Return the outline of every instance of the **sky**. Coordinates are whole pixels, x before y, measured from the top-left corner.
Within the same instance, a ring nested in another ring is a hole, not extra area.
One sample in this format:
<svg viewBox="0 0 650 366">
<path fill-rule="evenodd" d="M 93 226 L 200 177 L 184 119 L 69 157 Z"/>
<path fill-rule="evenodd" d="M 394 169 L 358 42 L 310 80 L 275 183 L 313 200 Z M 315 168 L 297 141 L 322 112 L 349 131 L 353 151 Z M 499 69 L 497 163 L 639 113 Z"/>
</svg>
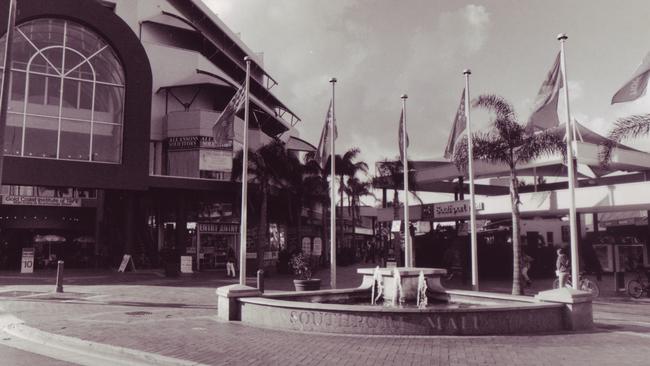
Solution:
<svg viewBox="0 0 650 366">
<path fill-rule="evenodd" d="M 567 33 L 566 58 L 571 115 L 581 123 L 605 135 L 618 117 L 641 113 L 650 113 L 650 95 L 633 102 L 610 105 L 612 95 L 629 80 L 650 47 L 650 0 L 607 1 L 603 0 L 503 0 L 481 1 L 447 0 L 202 0 L 254 51 L 263 52 L 265 70 L 280 83 L 272 91 L 303 120 L 298 125 L 301 137 L 317 145 L 331 96 L 330 77 L 336 77 L 337 153 L 355 147 L 361 148 L 361 158 L 373 167 L 375 161 L 398 156 L 397 136 L 402 94 L 407 93 L 407 128 L 410 139 L 409 158 L 417 160 L 437 158 L 442 156 L 464 86 L 463 69 L 471 68 L 470 91 L 472 97 L 485 93 L 501 95 L 512 103 L 522 124 L 528 119 L 535 97 L 559 50 L 558 33 Z M 489 128 L 489 114 L 472 110 L 472 121 L 479 128 Z M 650 137 L 629 143 L 638 148 L 650 151 Z M 564 108 L 560 106 L 560 117 L 564 119 Z"/>
</svg>

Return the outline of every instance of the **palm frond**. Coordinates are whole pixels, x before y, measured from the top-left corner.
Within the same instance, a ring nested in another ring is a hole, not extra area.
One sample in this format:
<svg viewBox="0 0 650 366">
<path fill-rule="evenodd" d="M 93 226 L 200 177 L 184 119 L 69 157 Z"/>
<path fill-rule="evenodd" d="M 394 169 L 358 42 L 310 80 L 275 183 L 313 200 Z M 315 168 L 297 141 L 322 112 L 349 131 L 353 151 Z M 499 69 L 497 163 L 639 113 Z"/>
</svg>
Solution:
<svg viewBox="0 0 650 366">
<path fill-rule="evenodd" d="M 645 114 L 643 115 L 634 115 L 618 119 L 615 123 L 613 128 L 607 136 L 611 141 L 606 142 L 601 151 L 600 156 L 602 164 L 606 166 L 610 162 L 613 149 L 622 141 L 627 139 L 634 138 L 644 135 L 648 135 L 650 132 L 650 114 Z"/>
<path fill-rule="evenodd" d="M 480 133 L 472 133 L 473 153 L 473 160 L 485 160 L 494 163 L 502 163 L 510 165 L 511 161 L 507 151 L 509 151 L 507 141 L 503 140 L 500 136 L 492 134 Z M 466 135 L 456 144 L 452 161 L 460 171 L 466 171 L 469 162 L 468 149 L 468 140 Z"/>
<path fill-rule="evenodd" d="M 484 108 L 492 111 L 496 113 L 497 119 L 508 120 L 516 120 L 515 112 L 513 107 L 508 101 L 501 97 L 496 95 L 490 94 L 484 94 L 486 95 L 481 95 L 476 98 L 473 103 L 473 106 L 477 108 Z"/>
<path fill-rule="evenodd" d="M 525 137 L 520 146 L 516 151 L 516 163 L 526 163 L 539 157 L 545 155 L 550 155 L 558 153 L 561 153 L 565 161 L 566 159 L 566 143 L 563 136 L 556 133 L 552 133 L 548 131 L 544 131 Z"/>
</svg>

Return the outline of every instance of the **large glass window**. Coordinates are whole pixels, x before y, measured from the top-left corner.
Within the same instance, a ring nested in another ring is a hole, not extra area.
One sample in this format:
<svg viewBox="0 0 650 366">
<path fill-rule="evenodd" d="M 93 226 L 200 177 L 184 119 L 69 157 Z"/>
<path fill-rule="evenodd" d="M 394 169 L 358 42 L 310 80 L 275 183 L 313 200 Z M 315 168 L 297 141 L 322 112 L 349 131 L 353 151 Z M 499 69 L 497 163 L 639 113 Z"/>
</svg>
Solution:
<svg viewBox="0 0 650 366">
<path fill-rule="evenodd" d="M 38 19 L 19 25 L 14 35 L 11 80 L 11 94 L 4 145 L 4 151 L 6 155 L 115 163 L 120 163 L 122 155 L 124 92 L 124 73 L 121 64 L 110 46 L 99 36 L 84 26 L 64 19 Z M 0 39 L 0 55 L 4 55 L 5 38 Z"/>
</svg>

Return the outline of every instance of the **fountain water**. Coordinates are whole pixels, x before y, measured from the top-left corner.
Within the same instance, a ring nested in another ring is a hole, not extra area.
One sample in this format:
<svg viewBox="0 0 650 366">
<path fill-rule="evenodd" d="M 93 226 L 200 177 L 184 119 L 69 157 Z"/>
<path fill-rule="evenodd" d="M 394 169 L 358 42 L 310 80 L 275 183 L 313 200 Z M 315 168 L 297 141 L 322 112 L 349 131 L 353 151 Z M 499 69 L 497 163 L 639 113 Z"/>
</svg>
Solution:
<svg viewBox="0 0 650 366">
<path fill-rule="evenodd" d="M 417 304 L 418 308 L 426 308 L 428 304 L 427 289 L 428 289 L 425 277 L 423 271 L 420 271 L 418 279 L 417 300 Z"/>
<path fill-rule="evenodd" d="M 394 288 L 393 286 L 394 291 L 392 299 L 392 306 L 396 306 L 398 301 L 400 305 L 405 302 L 405 298 L 404 294 L 400 272 L 396 266 L 393 271 Z"/>
<path fill-rule="evenodd" d="M 377 266 L 373 273 L 373 283 L 371 293 L 371 304 L 374 305 L 376 304 L 377 300 L 379 300 L 383 294 L 383 281 L 379 265 Z"/>
</svg>

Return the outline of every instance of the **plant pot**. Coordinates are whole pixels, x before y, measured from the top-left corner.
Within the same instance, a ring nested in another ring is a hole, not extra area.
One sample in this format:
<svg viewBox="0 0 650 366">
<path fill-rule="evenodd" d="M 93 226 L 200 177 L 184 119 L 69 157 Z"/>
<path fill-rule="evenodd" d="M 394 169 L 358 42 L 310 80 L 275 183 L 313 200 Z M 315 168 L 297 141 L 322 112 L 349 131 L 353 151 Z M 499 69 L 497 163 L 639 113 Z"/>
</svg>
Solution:
<svg viewBox="0 0 650 366">
<path fill-rule="evenodd" d="M 293 280 L 296 291 L 310 291 L 319 290 L 320 288 L 321 280 L 319 279 L 313 279 L 303 280 L 295 279 Z"/>
</svg>

